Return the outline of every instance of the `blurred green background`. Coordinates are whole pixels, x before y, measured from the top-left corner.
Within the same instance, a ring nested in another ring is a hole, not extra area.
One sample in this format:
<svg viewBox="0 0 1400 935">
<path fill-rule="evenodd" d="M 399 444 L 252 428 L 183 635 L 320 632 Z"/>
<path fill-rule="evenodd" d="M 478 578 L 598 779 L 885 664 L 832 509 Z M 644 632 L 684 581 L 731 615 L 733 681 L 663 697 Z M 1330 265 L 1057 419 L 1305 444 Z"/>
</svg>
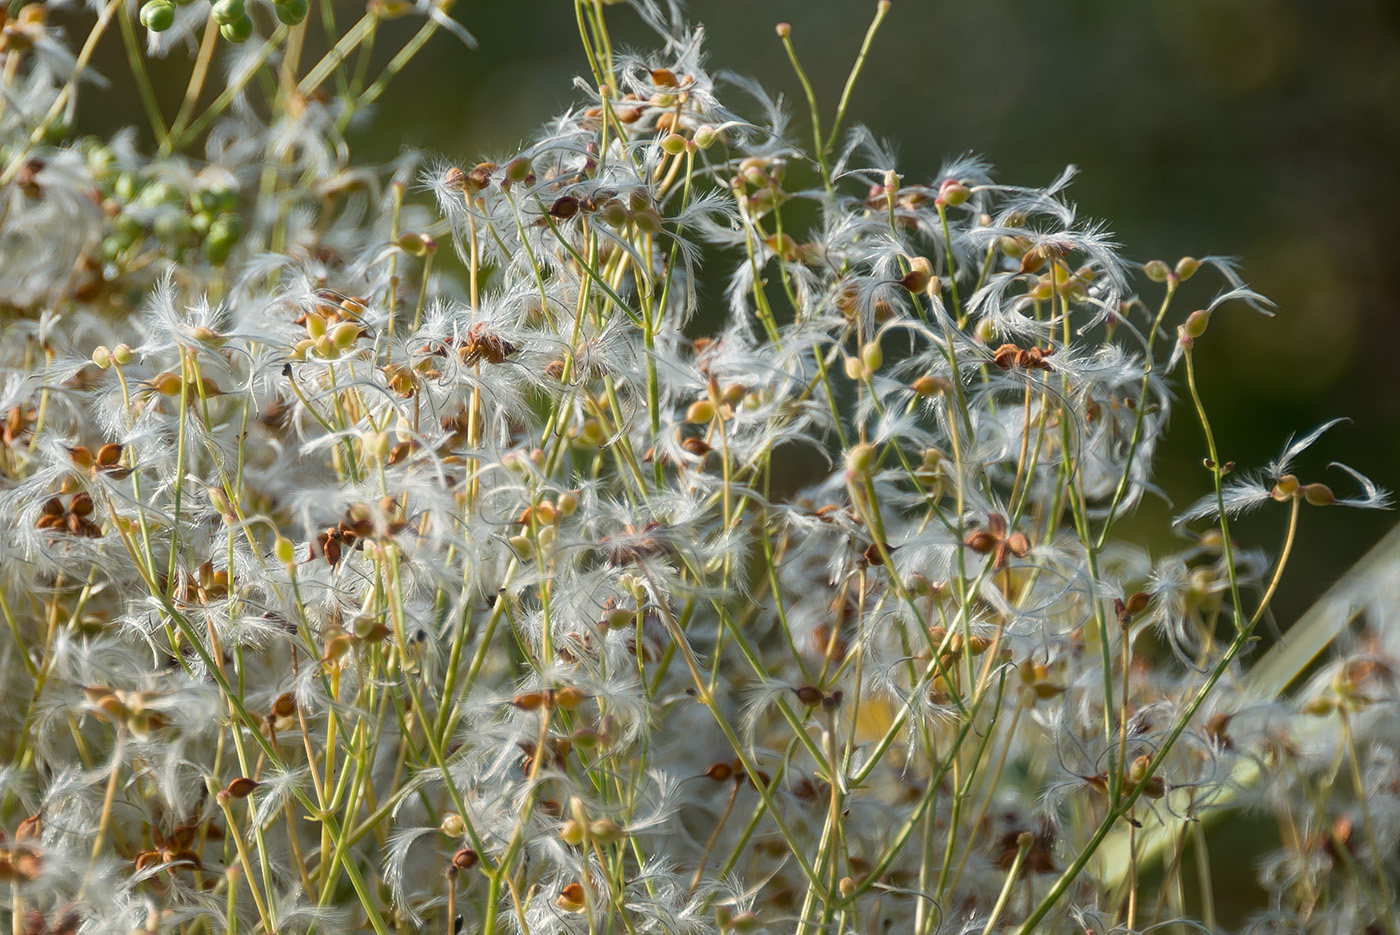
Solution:
<svg viewBox="0 0 1400 935">
<path fill-rule="evenodd" d="M 896 145 L 907 180 L 935 177 L 941 161 L 972 150 L 993 162 L 1002 181 L 1041 186 L 1072 162 L 1083 169 L 1070 191 L 1085 218 L 1104 218 L 1130 258 L 1174 260 L 1183 254 L 1238 256 L 1247 281 L 1279 303 L 1279 316 L 1266 320 L 1242 307 L 1226 307 L 1198 347 L 1203 387 L 1223 457 L 1249 469 L 1277 455 L 1288 435 L 1342 414 L 1353 421 L 1334 430 L 1300 465 L 1301 479 L 1332 481 L 1342 494 L 1350 481 L 1326 463 L 1341 459 L 1388 487 L 1400 487 L 1400 362 L 1389 358 L 1399 332 L 1395 296 L 1400 290 L 1400 240 L 1393 226 L 1400 215 L 1400 4 L 1392 0 L 1165 0 L 1129 3 L 984 0 L 962 4 L 896 0 L 850 105 L 850 115 Z M 411 145 L 465 164 L 508 153 L 577 98 L 571 79 L 586 70 L 571 3 L 562 0 L 462 0 L 452 12 L 481 42 L 474 52 L 440 31 L 351 134 L 361 160 L 386 162 Z M 875 5 L 867 0 L 690 0 L 688 19 L 706 26 L 710 68 L 748 74 L 794 103 L 794 136 L 808 140 L 805 104 L 772 27 L 786 20 L 829 119 Z M 1396 521 L 1393 513 L 1307 509 L 1293 569 L 1274 606 L 1284 626 Z M 1161 458 L 1157 478 L 1179 508 L 1207 491 L 1203 440 L 1192 416 L 1179 400 L 1171 443 Z M 79 123 L 92 131 L 143 123 L 118 42 L 109 41 L 97 60 L 114 87 L 85 91 Z M 1128 528 L 1157 554 L 1177 546 L 1164 522 L 1170 507 L 1148 502 Z M 1280 509 L 1262 511 L 1238 527 L 1241 540 L 1277 551 L 1287 515 Z M 608 10 L 618 44 L 650 49 L 653 37 L 624 5 Z M 375 56 L 383 63 L 422 23 L 413 17 L 383 24 Z M 172 112 L 183 88 L 186 63 L 178 57 L 153 69 Z M 1187 285 L 1176 305 L 1181 317 L 1213 296 L 1218 281 L 1202 275 Z M 715 267 L 706 296 L 718 310 L 723 268 Z M 343 23 L 357 11 L 346 2 Z"/>
</svg>

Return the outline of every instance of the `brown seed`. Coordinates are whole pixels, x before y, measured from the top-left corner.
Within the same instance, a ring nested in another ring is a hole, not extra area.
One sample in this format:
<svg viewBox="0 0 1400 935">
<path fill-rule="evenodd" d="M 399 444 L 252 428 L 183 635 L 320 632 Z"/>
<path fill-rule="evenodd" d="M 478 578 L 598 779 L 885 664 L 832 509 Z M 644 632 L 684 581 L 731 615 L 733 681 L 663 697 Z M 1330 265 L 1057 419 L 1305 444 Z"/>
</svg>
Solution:
<svg viewBox="0 0 1400 935">
<path fill-rule="evenodd" d="M 289 692 L 285 692 L 278 696 L 272 706 L 272 713 L 281 718 L 290 717 L 295 713 L 296 707 L 295 696 Z"/>
<path fill-rule="evenodd" d="M 723 762 L 717 762 L 709 767 L 704 774 L 707 778 L 717 782 L 724 782 L 734 777 L 736 771 L 734 767 L 731 763 Z"/>
<path fill-rule="evenodd" d="M 538 710 L 546 705 L 547 698 L 544 692 L 529 692 L 520 694 L 511 699 L 510 704 L 521 710 L 530 711 Z"/>
<path fill-rule="evenodd" d="M 229 782 L 224 791 L 232 798 L 237 799 L 242 799 L 247 797 L 260 784 L 248 777 L 238 777 Z"/>
<path fill-rule="evenodd" d="M 93 457 L 89 449 L 84 446 L 80 445 L 68 449 L 70 459 L 75 466 L 84 469 L 90 468 L 93 463 Z"/>
<path fill-rule="evenodd" d="M 556 906 L 569 912 L 581 912 L 585 907 L 585 891 L 580 883 L 576 882 L 567 885 L 562 889 L 559 896 L 556 900 Z"/>
<path fill-rule="evenodd" d="M 578 199 L 572 196 L 566 195 L 557 199 L 552 205 L 549 210 L 550 215 L 556 219 L 565 220 L 573 217 L 578 213 L 580 206 Z"/>
<path fill-rule="evenodd" d="M 469 870 L 478 864 L 479 857 L 476 851 L 470 848 L 462 848 L 455 853 L 451 860 L 452 866 L 460 870 Z"/>
<path fill-rule="evenodd" d="M 823 693 L 816 687 L 809 685 L 803 685 L 793 690 L 799 701 L 805 706 L 810 707 L 814 707 L 820 704 L 824 697 Z"/>
<path fill-rule="evenodd" d="M 96 457 L 96 463 L 101 468 L 110 468 L 116 466 L 122 455 L 123 450 L 121 445 L 116 443 L 108 443 L 101 447 Z"/>
<path fill-rule="evenodd" d="M 25 842 L 40 839 L 43 827 L 43 821 L 40 813 L 36 813 L 20 821 L 15 832 L 14 839 L 18 842 Z"/>
</svg>

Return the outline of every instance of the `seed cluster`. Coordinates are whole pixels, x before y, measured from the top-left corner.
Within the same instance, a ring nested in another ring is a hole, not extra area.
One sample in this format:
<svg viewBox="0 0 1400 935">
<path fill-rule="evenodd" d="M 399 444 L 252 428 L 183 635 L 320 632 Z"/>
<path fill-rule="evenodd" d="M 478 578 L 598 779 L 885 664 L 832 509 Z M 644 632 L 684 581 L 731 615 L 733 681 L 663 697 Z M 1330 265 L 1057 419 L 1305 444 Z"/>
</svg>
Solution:
<svg viewBox="0 0 1400 935">
<path fill-rule="evenodd" d="M 967 157 L 916 183 L 869 133 L 813 107 L 814 146 L 799 145 L 781 103 L 741 80 L 756 106 L 734 111 L 678 12 L 646 0 L 631 4 L 662 36 L 662 52 L 625 54 L 608 36 L 609 3 L 576 3 L 589 71 L 584 98 L 517 153 L 455 167 L 408 156 L 384 173 L 355 163 L 341 134 L 421 41 L 366 80 L 381 19 L 418 12 L 422 36 L 457 27 L 440 4 L 372 3 L 316 63 L 302 63 L 306 0 L 279 0 L 268 39 L 231 63 L 227 91 L 199 110 L 216 38 L 248 40 L 266 8 L 147 0 L 139 15 L 157 49 L 208 20 L 181 111 L 168 121 L 152 96 L 154 155 L 130 138 L 76 137 L 60 120 L 82 76 L 49 67 L 60 37 L 33 2 L 2 23 L 6 99 L 0 114 L 0 413 L 0 910 L 16 933 L 572 933 L 1143 932 L 1214 925 L 1210 894 L 1186 895 L 1211 875 L 1209 823 L 1266 815 L 1279 839 L 1261 843 L 1252 932 L 1394 931 L 1400 813 L 1395 572 L 1348 597 L 1364 613 L 1322 661 L 1251 657 L 1299 532 L 1314 508 L 1389 506 L 1389 495 L 1354 470 L 1336 491 L 1300 459 L 1334 422 L 1286 444 L 1280 459 L 1253 472 L 1224 459 L 1196 381 L 1194 349 L 1214 314 L 1273 310 L 1221 257 L 1134 263 L 1063 197 L 1070 173 L 1041 189 L 1006 185 Z M 1152 460 L 1173 408 L 1205 437 L 1201 494 L 1150 547 L 1123 538 L 1119 522 L 1154 494 Z M 1248 509 L 1275 510 L 1285 531 L 1272 557 L 1237 540 L 1231 520 Z M 805 85 L 791 27 L 777 33 Z"/>
</svg>

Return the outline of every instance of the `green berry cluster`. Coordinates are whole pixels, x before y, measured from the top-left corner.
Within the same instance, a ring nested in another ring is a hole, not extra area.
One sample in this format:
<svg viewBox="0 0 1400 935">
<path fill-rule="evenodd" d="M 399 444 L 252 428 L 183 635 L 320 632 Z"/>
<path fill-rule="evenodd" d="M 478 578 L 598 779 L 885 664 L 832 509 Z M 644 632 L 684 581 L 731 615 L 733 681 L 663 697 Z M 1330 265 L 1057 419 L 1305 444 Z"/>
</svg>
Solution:
<svg viewBox="0 0 1400 935">
<path fill-rule="evenodd" d="M 244 221 L 238 213 L 238 191 L 225 185 L 201 185 L 188 192 L 147 172 L 122 170 L 114 152 L 101 141 L 93 138 L 81 142 L 103 198 L 103 204 L 109 219 L 109 232 L 101 244 L 101 261 L 122 266 L 149 245 L 182 257 L 196 248 L 210 264 L 223 265 L 244 233 Z"/>
<path fill-rule="evenodd" d="M 215 0 L 211 7 L 211 16 L 219 26 L 221 35 L 230 42 L 241 43 L 252 35 L 254 25 L 244 0 Z M 140 10 L 140 20 L 143 26 L 154 32 L 160 32 L 170 28 L 174 21 L 175 5 L 187 5 L 194 0 L 147 0 Z M 302 22 L 308 13 L 308 0 L 274 0 L 274 9 L 279 22 L 292 27 Z"/>
</svg>

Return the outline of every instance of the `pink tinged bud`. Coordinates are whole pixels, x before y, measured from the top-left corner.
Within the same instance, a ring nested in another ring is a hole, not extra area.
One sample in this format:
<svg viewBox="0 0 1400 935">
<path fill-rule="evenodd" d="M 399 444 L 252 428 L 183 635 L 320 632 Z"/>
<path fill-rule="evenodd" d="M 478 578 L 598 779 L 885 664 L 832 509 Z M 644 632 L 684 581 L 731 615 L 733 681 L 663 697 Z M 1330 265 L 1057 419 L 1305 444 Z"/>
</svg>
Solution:
<svg viewBox="0 0 1400 935">
<path fill-rule="evenodd" d="M 775 32 L 780 39 L 786 39 L 790 37 L 791 31 L 791 27 L 789 23 L 785 22 L 781 22 L 775 25 Z"/>
<path fill-rule="evenodd" d="M 938 199 L 940 203 L 951 207 L 955 207 L 966 203 L 971 195 L 971 190 L 956 180 L 948 179 L 941 184 Z"/>
</svg>

